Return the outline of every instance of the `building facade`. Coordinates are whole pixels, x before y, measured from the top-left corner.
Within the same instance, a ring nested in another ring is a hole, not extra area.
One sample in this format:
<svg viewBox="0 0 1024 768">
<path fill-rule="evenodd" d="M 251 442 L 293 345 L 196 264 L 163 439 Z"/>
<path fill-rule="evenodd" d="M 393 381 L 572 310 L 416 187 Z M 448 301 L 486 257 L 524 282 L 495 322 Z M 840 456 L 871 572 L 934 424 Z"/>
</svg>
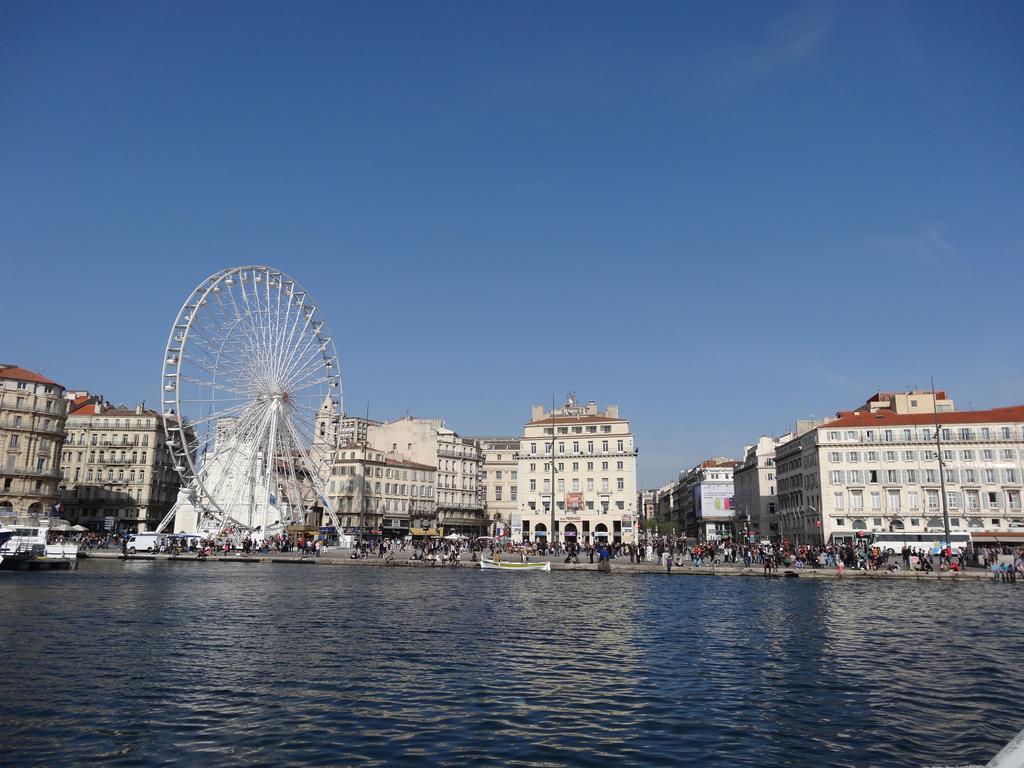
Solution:
<svg viewBox="0 0 1024 768">
<path fill-rule="evenodd" d="M 736 534 L 735 523 L 733 472 L 738 462 L 725 457 L 717 457 L 708 460 L 680 474 L 678 488 L 674 495 L 674 502 L 678 507 L 678 511 L 673 513 L 677 519 L 681 519 L 686 536 L 701 541 L 714 541 L 734 538 Z"/>
<path fill-rule="evenodd" d="M 658 489 L 647 489 L 639 492 L 637 505 L 639 524 L 642 529 L 656 519 L 658 493 Z"/>
<path fill-rule="evenodd" d="M 734 486 L 734 504 L 736 512 L 737 533 L 763 540 L 778 539 L 779 527 L 777 516 L 777 480 L 775 462 L 776 449 L 824 422 L 820 420 L 804 419 L 796 422 L 795 430 L 779 437 L 762 436 L 756 444 L 746 446 L 743 460 L 739 462 L 733 474 Z"/>
<path fill-rule="evenodd" d="M 901 531 L 938 534 L 944 531 L 943 509 L 948 512 L 951 532 L 991 533 L 1024 526 L 1021 498 L 1024 463 L 1024 406 L 975 411 L 903 412 L 896 402 L 892 407 L 839 412 L 835 418 L 776 450 L 780 533 L 791 543 L 829 543 L 880 532 Z"/>
<path fill-rule="evenodd" d="M 345 533 L 351 535 L 381 535 L 396 539 L 406 535 L 436 535 L 436 506 L 435 497 L 436 469 L 432 466 L 389 456 L 383 451 L 364 444 L 352 444 L 340 447 L 327 487 L 327 493 Z"/>
<path fill-rule="evenodd" d="M 628 421 L 619 415 L 618 407 L 611 405 L 599 412 L 593 400 L 581 406 L 571 393 L 565 405 L 547 412 L 541 404 L 533 406 L 531 421 L 525 424 L 518 457 L 518 499 L 522 525 L 520 535 L 524 541 L 545 542 L 575 541 L 581 544 L 600 542 L 636 542 L 638 533 L 636 470 L 637 447 Z"/>
<path fill-rule="evenodd" d="M 60 459 L 65 436 L 66 406 L 61 385 L 38 373 L 13 365 L 0 365 L 0 476 L 0 514 L 7 516 L 41 515 L 50 511 L 59 502 Z"/>
<path fill-rule="evenodd" d="M 520 439 L 514 436 L 468 438 L 477 446 L 481 458 L 479 488 L 485 516 L 490 525 L 489 536 L 508 536 L 521 541 L 522 522 L 518 502 L 518 466 L 517 455 L 520 449 Z"/>
<path fill-rule="evenodd" d="M 72 402 L 72 409 L 67 418 L 67 440 L 63 447 L 60 496 L 65 518 L 97 531 L 140 532 L 154 530 L 175 503 L 181 482 L 165 440 L 162 415 L 139 404 L 132 408 L 111 406 L 98 397 L 82 395 Z"/>
<path fill-rule="evenodd" d="M 463 438 L 443 424 L 441 419 L 406 417 L 396 421 L 369 425 L 367 432 L 370 446 L 384 452 L 386 457 L 432 467 L 436 469 L 435 502 L 437 526 L 447 533 L 455 532 L 475 536 L 484 535 L 489 529 L 480 497 L 480 450 L 471 439 Z"/>
</svg>

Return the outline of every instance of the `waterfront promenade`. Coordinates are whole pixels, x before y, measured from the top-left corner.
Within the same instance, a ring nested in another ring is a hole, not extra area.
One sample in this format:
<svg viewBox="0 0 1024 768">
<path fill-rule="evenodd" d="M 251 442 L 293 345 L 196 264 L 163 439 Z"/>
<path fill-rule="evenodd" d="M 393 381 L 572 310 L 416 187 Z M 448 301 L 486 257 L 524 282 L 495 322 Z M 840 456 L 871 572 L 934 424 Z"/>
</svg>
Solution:
<svg viewBox="0 0 1024 768">
<path fill-rule="evenodd" d="M 835 568 L 780 568 L 770 577 L 765 576 L 763 566 L 757 565 L 748 568 L 740 564 L 706 565 L 694 568 L 688 563 L 684 566 L 675 564 L 669 574 L 665 566 L 652 562 L 631 563 L 628 559 L 620 557 L 610 562 L 610 572 L 621 574 L 657 574 L 677 576 L 785 578 L 844 580 L 941 580 L 945 581 L 982 580 L 993 580 L 991 572 L 982 568 L 969 568 L 962 572 L 921 572 L 910 570 L 897 571 L 844 569 L 841 575 Z M 397 553 L 395 560 L 390 563 L 376 557 L 351 559 L 351 550 L 334 549 L 319 557 L 287 553 L 248 555 L 239 552 L 226 555 L 215 555 L 200 559 L 194 554 L 184 554 L 176 557 L 169 554 L 139 554 L 126 556 L 115 550 L 91 550 L 80 555 L 82 559 L 95 559 L 166 562 L 170 564 L 193 563 L 198 564 L 275 564 L 366 567 L 479 568 L 478 562 L 471 561 L 469 553 L 463 553 L 458 566 L 444 565 L 427 560 L 413 560 L 411 551 Z M 564 563 L 564 557 L 548 557 L 532 556 L 530 562 L 550 561 L 552 570 L 600 573 L 598 563 L 590 563 L 588 558 L 582 557 L 580 563 Z"/>
</svg>

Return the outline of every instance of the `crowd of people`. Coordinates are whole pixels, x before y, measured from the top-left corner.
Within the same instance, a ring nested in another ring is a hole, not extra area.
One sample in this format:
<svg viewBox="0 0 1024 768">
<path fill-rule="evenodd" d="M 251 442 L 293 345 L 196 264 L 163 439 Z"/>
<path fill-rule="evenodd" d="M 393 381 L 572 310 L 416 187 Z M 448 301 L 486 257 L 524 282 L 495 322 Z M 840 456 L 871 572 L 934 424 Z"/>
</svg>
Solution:
<svg viewBox="0 0 1024 768">
<path fill-rule="evenodd" d="M 765 575 L 776 575 L 780 569 L 876 570 L 881 571 L 958 572 L 970 562 L 990 570 L 994 580 L 1015 583 L 1018 577 L 1024 579 L 1024 547 L 992 546 L 973 551 L 904 548 L 894 553 L 870 544 L 868 539 L 823 545 L 758 542 L 746 544 L 729 540 L 700 542 L 680 536 L 649 536 L 636 543 L 610 542 L 604 539 L 579 542 L 572 538 L 552 544 L 543 539 L 513 543 L 487 537 L 475 539 L 454 535 L 445 538 L 379 537 L 355 542 L 349 555 L 353 559 L 377 558 L 391 565 L 406 551 L 408 559 L 444 566 L 456 566 L 465 560 L 515 558 L 528 563 L 531 557 L 563 558 L 566 563 L 587 562 L 601 564 L 627 557 L 632 564 L 650 563 L 667 569 L 716 567 L 730 565 L 761 569 Z M 302 557 L 320 557 L 328 553 L 328 543 L 323 537 L 310 534 L 238 537 L 228 532 L 214 539 L 170 534 L 162 539 L 158 551 L 176 556 L 194 555 L 200 558 L 235 551 L 245 555 L 297 553 Z M 119 548 L 127 555 L 128 534 L 85 532 L 72 537 L 83 550 Z"/>
</svg>

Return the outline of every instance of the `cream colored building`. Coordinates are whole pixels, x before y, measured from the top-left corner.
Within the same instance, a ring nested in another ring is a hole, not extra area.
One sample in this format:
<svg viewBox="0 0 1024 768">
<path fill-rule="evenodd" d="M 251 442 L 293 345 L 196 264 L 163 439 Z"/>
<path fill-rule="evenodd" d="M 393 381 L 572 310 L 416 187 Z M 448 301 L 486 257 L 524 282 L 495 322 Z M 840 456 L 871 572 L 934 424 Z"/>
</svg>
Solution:
<svg viewBox="0 0 1024 768">
<path fill-rule="evenodd" d="M 383 535 L 394 539 L 407 534 L 426 535 L 436 532 L 436 510 L 435 495 L 436 467 L 390 456 L 383 451 L 363 444 L 351 444 L 340 447 L 327 488 L 327 494 L 345 532 L 350 535 Z"/>
<path fill-rule="evenodd" d="M 367 432 L 370 445 L 384 452 L 386 457 L 436 468 L 435 501 L 438 527 L 447 533 L 457 532 L 469 535 L 484 535 L 488 527 L 479 493 L 480 450 L 471 440 L 463 438 L 443 424 L 443 420 L 405 417 L 396 421 L 369 426 Z"/>
<path fill-rule="evenodd" d="M 13 365 L 0 365 L 0 514 L 8 516 L 40 515 L 48 512 L 58 501 L 61 450 L 65 439 L 66 406 L 61 385 L 35 372 Z"/>
<path fill-rule="evenodd" d="M 948 511 L 951 531 L 978 534 L 978 539 L 1024 525 L 1021 496 L 1024 481 L 1024 406 L 972 411 L 943 410 L 937 414 L 921 411 L 922 392 L 911 392 L 904 398 L 889 398 L 890 406 L 839 412 L 835 418 L 777 449 L 778 513 L 781 536 L 793 543 L 819 543 L 844 540 L 873 533 L 899 531 L 936 534 L 943 533 L 943 500 Z M 939 393 L 939 406 L 953 403 Z M 937 445 L 935 421 L 939 422 Z"/>
<path fill-rule="evenodd" d="M 518 459 L 518 498 L 522 523 L 521 538 L 531 541 L 575 541 L 581 544 L 600 541 L 635 542 L 638 535 L 636 471 L 637 448 L 627 420 L 620 417 L 617 406 L 611 405 L 599 412 L 593 400 L 581 406 L 571 393 L 563 407 L 546 412 L 541 404 L 533 406 L 531 421 L 525 424 Z"/>
<path fill-rule="evenodd" d="M 485 515 L 490 524 L 489 535 L 508 536 L 521 542 L 522 519 L 519 513 L 518 494 L 518 464 L 517 455 L 520 449 L 520 438 L 513 436 L 498 437 L 478 437 L 470 438 L 480 451 L 481 463 L 479 488 Z"/>
<path fill-rule="evenodd" d="M 774 458 L 777 445 L 792 440 L 793 434 L 787 434 L 779 438 L 761 436 L 755 444 L 745 446 L 744 457 L 733 471 L 734 503 L 739 526 L 748 536 L 767 539 L 770 534 L 770 527 L 776 511 L 775 474 Z"/>
<path fill-rule="evenodd" d="M 165 441 L 162 415 L 139 404 L 132 408 L 111 406 L 98 397 L 82 394 L 74 401 L 67 419 L 67 442 L 63 445 L 61 495 L 65 518 L 97 531 L 142 532 L 155 529 L 176 501 L 181 478 L 174 468 L 173 459 Z"/>
</svg>

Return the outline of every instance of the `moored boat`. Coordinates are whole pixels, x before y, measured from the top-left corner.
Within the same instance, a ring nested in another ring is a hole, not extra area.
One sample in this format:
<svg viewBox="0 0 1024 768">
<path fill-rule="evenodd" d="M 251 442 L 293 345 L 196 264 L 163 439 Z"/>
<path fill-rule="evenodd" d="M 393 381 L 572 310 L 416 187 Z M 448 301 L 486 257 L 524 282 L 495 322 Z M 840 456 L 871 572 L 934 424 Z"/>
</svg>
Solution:
<svg viewBox="0 0 1024 768">
<path fill-rule="evenodd" d="M 24 524 L 19 523 L 4 529 L 0 535 L 0 569 L 29 569 L 33 570 L 52 569 L 68 569 L 77 568 L 78 544 L 65 541 L 48 543 L 49 527 L 39 523 Z"/>
<path fill-rule="evenodd" d="M 540 563 L 536 563 L 509 561 L 501 561 L 482 558 L 480 562 L 481 569 L 528 571 L 551 571 L 551 563 L 547 561 Z"/>
</svg>

